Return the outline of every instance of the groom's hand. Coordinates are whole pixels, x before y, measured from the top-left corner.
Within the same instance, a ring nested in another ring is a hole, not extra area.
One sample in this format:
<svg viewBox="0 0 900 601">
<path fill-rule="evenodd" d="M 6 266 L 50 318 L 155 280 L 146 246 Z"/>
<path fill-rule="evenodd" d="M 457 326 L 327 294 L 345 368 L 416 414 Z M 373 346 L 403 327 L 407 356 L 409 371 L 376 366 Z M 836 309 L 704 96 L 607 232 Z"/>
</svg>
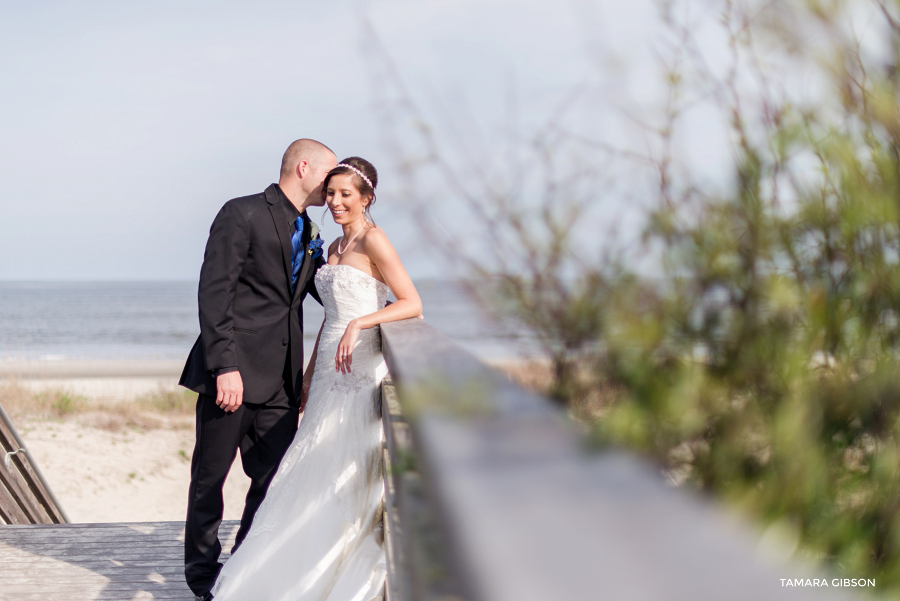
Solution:
<svg viewBox="0 0 900 601">
<path fill-rule="evenodd" d="M 233 412 L 239 408 L 242 403 L 243 391 L 243 385 L 241 376 L 238 370 L 219 375 L 216 379 L 216 386 L 217 390 L 216 403 L 220 408 L 227 412 Z"/>
</svg>

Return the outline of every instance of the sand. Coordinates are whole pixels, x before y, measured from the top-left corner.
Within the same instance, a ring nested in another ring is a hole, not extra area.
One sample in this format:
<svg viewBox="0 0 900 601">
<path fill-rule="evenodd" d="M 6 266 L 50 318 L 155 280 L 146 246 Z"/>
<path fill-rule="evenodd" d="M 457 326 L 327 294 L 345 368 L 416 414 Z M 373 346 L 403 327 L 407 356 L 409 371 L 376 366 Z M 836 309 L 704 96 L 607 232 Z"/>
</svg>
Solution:
<svg viewBox="0 0 900 601">
<path fill-rule="evenodd" d="M 95 410 L 62 417 L 17 412 L 13 422 L 34 459 L 72 522 L 179 521 L 185 519 L 190 471 L 190 460 L 194 443 L 194 420 L 190 412 L 173 415 L 147 416 L 139 426 L 125 424 L 117 415 Z M 159 362 L 71 362 L 53 361 L 43 365 L 17 366 L 17 371 L 7 368 L 0 378 L 0 396 L 5 386 L 13 384 L 29 391 L 75 394 L 88 403 L 130 402 L 151 392 L 175 389 L 181 365 L 170 361 L 167 374 Z M 237 459 L 225 484 L 225 519 L 239 519 L 249 483 Z"/>
<path fill-rule="evenodd" d="M 64 391 L 70 394 L 97 400 L 114 401 L 127 401 L 159 391 L 176 389 L 183 362 L 168 360 L 60 360 L 26 361 L 0 360 L 0 381 L 13 382 L 34 392 Z"/>
<path fill-rule="evenodd" d="M 0 359 L 0 378 L 11 379 L 36 378 L 40 379 L 110 377 L 124 378 L 141 377 L 178 377 L 185 362 L 172 360 L 32 360 L 18 360 Z"/>
<path fill-rule="evenodd" d="M 17 384 L 36 393 L 58 391 L 66 392 L 71 395 L 93 399 L 112 401 L 131 401 L 137 398 L 160 391 L 171 391 L 177 389 L 177 378 L 167 377 L 87 377 L 85 378 L 54 378 L 38 379 L 34 378 L 18 379 Z"/>
<path fill-rule="evenodd" d="M 21 420 L 16 425 L 25 443 L 72 522 L 90 523 L 95 522 L 158 521 L 183 520 L 185 516 L 194 436 L 192 428 L 112 431 L 82 423 L 80 418 L 64 420 Z M 226 482 L 225 493 L 225 519 L 239 519 L 249 481 L 241 470 L 238 462 Z"/>
<path fill-rule="evenodd" d="M 64 417 L 19 411 L 14 415 L 14 422 L 29 450 L 72 522 L 107 522 L 184 520 L 190 476 L 190 460 L 194 443 L 194 419 L 189 407 L 178 414 L 142 415 L 131 424 L 114 412 L 80 411 Z M 82 361 L 0 362 L 0 403 L 4 403 L 4 384 L 34 393 L 75 395 L 88 402 L 124 407 L 149 393 L 176 389 L 182 362 L 138 361 Z M 225 484 L 225 519 L 239 519 L 250 480 L 243 474 L 238 457 Z"/>
</svg>

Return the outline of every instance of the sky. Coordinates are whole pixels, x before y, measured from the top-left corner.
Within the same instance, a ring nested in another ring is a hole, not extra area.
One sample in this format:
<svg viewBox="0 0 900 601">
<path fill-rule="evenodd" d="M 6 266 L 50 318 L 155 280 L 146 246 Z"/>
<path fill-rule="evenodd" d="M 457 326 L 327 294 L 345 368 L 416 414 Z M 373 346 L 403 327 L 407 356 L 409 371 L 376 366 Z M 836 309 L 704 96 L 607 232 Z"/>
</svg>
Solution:
<svg viewBox="0 0 900 601">
<path fill-rule="evenodd" d="M 341 157 L 357 155 L 369 158 L 382 173 L 374 216 L 392 239 L 413 278 L 439 277 L 444 269 L 397 191 L 390 147 L 406 134 L 385 128 L 384 103 L 401 86 L 440 130 L 478 132 L 480 143 L 471 150 L 489 157 L 495 140 L 508 133 L 510 104 L 514 99 L 519 122 L 525 130 L 547 119 L 574 90 L 588 91 L 571 123 L 588 134 L 624 136 L 616 112 L 627 99 L 652 97 L 651 4 L 589 1 L 487 0 L 256 1 L 33 2 L 0 3 L 0 233 L 0 280 L 192 280 L 197 278 L 210 222 L 227 199 L 258 192 L 277 179 L 281 155 L 292 139 L 309 136 L 325 142 Z M 340 234 L 328 215 L 311 211 L 329 241 Z"/>
</svg>

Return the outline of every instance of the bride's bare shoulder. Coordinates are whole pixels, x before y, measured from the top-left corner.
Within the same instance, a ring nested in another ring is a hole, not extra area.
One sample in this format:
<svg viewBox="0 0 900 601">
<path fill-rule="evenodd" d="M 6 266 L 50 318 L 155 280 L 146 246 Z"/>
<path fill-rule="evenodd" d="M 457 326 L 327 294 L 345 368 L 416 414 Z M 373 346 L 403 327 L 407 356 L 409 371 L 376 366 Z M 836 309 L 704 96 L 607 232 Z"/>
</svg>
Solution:
<svg viewBox="0 0 900 601">
<path fill-rule="evenodd" d="M 399 258 L 386 232 L 378 226 L 374 226 L 365 233 L 364 242 L 364 253 L 377 265 L 385 264 L 386 262 L 398 260 Z"/>
<path fill-rule="evenodd" d="M 385 230 L 376 225 L 373 225 L 363 233 L 362 240 L 366 247 L 380 247 L 386 245 L 392 245 Z"/>
</svg>

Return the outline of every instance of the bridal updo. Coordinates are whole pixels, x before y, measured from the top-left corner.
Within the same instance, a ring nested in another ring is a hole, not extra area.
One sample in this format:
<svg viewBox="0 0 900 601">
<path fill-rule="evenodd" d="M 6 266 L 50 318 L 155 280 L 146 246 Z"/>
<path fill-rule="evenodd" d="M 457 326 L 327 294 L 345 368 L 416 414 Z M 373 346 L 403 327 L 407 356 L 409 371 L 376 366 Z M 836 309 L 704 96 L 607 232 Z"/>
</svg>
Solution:
<svg viewBox="0 0 900 601">
<path fill-rule="evenodd" d="M 377 171 L 371 163 L 363 158 L 354 156 L 342 160 L 337 166 L 330 170 L 324 180 L 322 188 L 323 198 L 329 185 L 330 179 L 335 175 L 342 174 L 353 175 L 352 181 L 362 196 L 369 196 L 370 200 L 365 209 L 365 215 L 371 222 L 371 217 L 369 213 L 371 207 L 375 202 L 376 198 L 375 191 L 378 181 L 378 176 Z"/>
</svg>

